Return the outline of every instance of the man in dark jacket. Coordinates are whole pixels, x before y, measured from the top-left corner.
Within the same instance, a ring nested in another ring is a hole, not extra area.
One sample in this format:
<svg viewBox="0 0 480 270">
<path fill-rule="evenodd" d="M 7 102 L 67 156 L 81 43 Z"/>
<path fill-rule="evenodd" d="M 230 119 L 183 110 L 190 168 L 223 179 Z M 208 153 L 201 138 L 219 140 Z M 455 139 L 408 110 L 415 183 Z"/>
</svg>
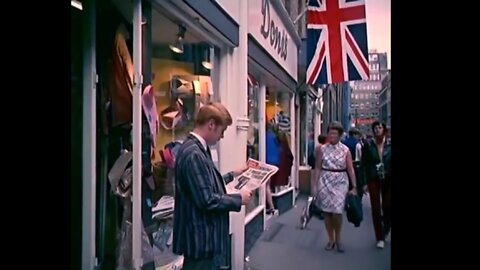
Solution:
<svg viewBox="0 0 480 270">
<path fill-rule="evenodd" d="M 362 149 L 361 172 L 366 180 L 370 197 L 374 229 L 378 248 L 383 249 L 391 228 L 391 210 L 390 203 L 391 181 L 391 142 L 386 138 L 388 131 L 385 124 L 377 121 L 372 124 L 372 130 L 374 134 L 374 139 L 367 140 Z"/>
<path fill-rule="evenodd" d="M 349 149 L 351 153 L 352 157 L 352 160 L 356 160 L 356 146 L 359 141 L 360 143 L 361 134 L 359 130 L 355 128 L 351 128 L 349 131 L 349 135 L 342 143 L 346 145 Z"/>
<path fill-rule="evenodd" d="M 242 205 L 247 204 L 251 198 L 250 190 L 243 189 L 237 194 L 227 194 L 225 184 L 231 181 L 247 169 L 246 165 L 242 168 L 222 176 L 216 168 L 212 160 L 209 145 L 214 145 L 222 138 L 226 128 L 232 124 L 232 119 L 227 109 L 219 103 L 211 103 L 202 107 L 199 111 L 195 121 L 195 127 L 180 148 L 176 157 L 175 168 L 175 195 L 173 241 L 173 253 L 184 256 L 183 270 L 210 270 L 230 267 L 229 255 L 229 211 L 240 211 Z"/>
<path fill-rule="evenodd" d="M 346 145 L 349 149 L 352 156 L 353 163 L 356 177 L 357 181 L 358 181 L 359 185 L 357 185 L 357 193 L 361 200 L 363 196 L 363 194 L 362 185 L 359 184 L 363 182 L 363 180 L 359 172 L 359 167 L 360 165 L 359 158 L 357 158 L 357 144 L 362 141 L 361 140 L 361 132 L 357 129 L 352 127 L 349 131 L 349 136 L 342 143 Z M 351 182 L 349 185 L 351 189 Z"/>
</svg>

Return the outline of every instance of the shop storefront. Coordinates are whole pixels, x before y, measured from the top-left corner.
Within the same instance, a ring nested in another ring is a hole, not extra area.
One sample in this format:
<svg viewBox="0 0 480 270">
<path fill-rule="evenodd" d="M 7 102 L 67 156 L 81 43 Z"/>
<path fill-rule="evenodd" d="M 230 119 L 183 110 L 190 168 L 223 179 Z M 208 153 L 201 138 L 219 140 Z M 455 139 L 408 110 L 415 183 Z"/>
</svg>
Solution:
<svg viewBox="0 0 480 270">
<path fill-rule="evenodd" d="M 267 211 L 270 206 L 267 199 L 267 188 L 271 188 L 274 207 L 278 210 L 275 214 L 280 214 L 292 208 L 295 199 L 294 192 L 297 179 L 297 166 L 295 166 L 296 141 L 295 126 L 295 97 L 297 86 L 297 65 L 298 49 L 301 42 L 292 22 L 280 1 L 274 0 L 248 0 L 248 9 L 248 115 L 250 123 L 247 141 L 247 152 L 249 157 L 257 158 L 264 162 L 269 162 L 267 152 L 271 150 L 266 138 L 269 138 L 268 132 L 278 140 L 284 156 L 279 157 L 276 164 L 280 169 L 279 173 L 271 179 L 270 187 L 266 186 L 256 191 L 254 202 L 246 207 L 245 226 L 245 254 L 248 252 L 265 228 L 266 222 L 269 217 Z"/>
<path fill-rule="evenodd" d="M 105 1 L 85 0 L 73 2 L 81 5 L 82 37 L 82 56 L 83 74 L 81 78 L 72 73 L 72 89 L 83 87 L 83 114 L 81 118 L 83 129 L 82 174 L 82 269 L 109 269 L 119 262 L 117 248 L 132 256 L 134 269 L 167 269 L 173 265 L 182 265 L 182 258 L 172 254 L 170 236 L 172 220 L 171 207 L 155 204 L 163 197 L 173 195 L 172 160 L 176 147 L 191 129 L 195 112 L 208 101 L 219 101 L 229 109 L 234 121 L 218 145 L 212 148 L 212 157 L 222 173 L 238 168 L 249 157 L 267 162 L 266 126 L 275 126 L 278 138 L 290 154 L 283 159 L 281 176 L 273 180 L 273 204 L 282 214 L 293 206 L 298 178 L 297 109 L 295 105 L 297 84 L 297 57 L 300 40 L 287 13 L 279 0 L 218 1 L 170 0 L 117 0 Z M 243 269 L 244 255 L 266 227 L 266 186 L 257 191 L 251 204 L 230 215 L 231 269 Z M 126 158 L 121 179 L 126 171 L 133 175 L 129 193 L 115 188 L 114 169 L 127 151 L 131 154 Z M 153 254 L 144 251 L 146 242 L 153 244 Z M 127 207 L 125 200 L 133 203 Z M 134 242 L 124 244 L 124 239 Z M 172 205 L 166 199 L 164 205 Z"/>
<path fill-rule="evenodd" d="M 212 156 L 222 173 L 239 167 L 245 161 L 247 132 L 240 127 L 248 109 L 238 104 L 239 100 L 247 104 L 247 31 L 240 29 L 238 22 L 242 7 L 246 16 L 246 4 L 240 2 L 234 9 L 239 15 L 231 17 L 216 1 L 115 0 L 107 1 L 84 0 L 74 2 L 82 14 L 83 28 L 83 89 L 83 157 L 82 262 L 82 269 L 108 269 L 122 262 L 122 255 L 132 256 L 134 269 L 163 269 L 182 264 L 182 258 L 171 253 L 172 214 L 169 200 L 162 201 L 167 207 L 156 203 L 163 198 L 173 195 L 173 159 L 176 147 L 192 129 L 195 114 L 201 106 L 209 101 L 220 101 L 229 109 L 234 119 L 234 125 L 225 134 L 224 140 L 212 149 Z M 243 207 L 241 212 L 231 214 L 231 269 L 243 269 L 244 211 Z M 118 188 L 127 171 L 133 176 L 125 191 Z M 152 253 L 144 251 L 147 242 L 154 244 Z M 117 172 L 123 157 L 124 163 L 120 174 Z M 244 145 L 234 144 L 240 138 L 245 141 Z M 238 158 L 232 158 L 232 152 L 239 153 Z M 241 90 L 243 94 L 239 96 L 231 95 Z"/>
</svg>

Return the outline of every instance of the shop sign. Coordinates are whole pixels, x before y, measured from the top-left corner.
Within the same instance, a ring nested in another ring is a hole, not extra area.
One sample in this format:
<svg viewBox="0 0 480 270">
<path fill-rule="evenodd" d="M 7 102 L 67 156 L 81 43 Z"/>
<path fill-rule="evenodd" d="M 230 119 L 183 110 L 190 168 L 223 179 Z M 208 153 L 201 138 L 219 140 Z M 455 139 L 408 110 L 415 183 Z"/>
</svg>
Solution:
<svg viewBox="0 0 480 270">
<path fill-rule="evenodd" d="M 249 0 L 249 15 L 248 19 L 249 25 L 249 32 L 255 39 L 279 64 L 283 68 L 293 77 L 297 78 L 297 47 L 295 43 L 292 39 L 284 23 L 272 4 L 269 2 L 272 0 Z"/>
</svg>

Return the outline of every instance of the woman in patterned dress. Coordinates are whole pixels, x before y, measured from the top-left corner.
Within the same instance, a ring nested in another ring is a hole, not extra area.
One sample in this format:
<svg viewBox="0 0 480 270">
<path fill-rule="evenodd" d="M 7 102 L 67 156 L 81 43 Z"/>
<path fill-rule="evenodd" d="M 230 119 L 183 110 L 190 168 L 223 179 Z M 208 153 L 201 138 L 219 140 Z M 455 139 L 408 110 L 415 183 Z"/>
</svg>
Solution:
<svg viewBox="0 0 480 270">
<path fill-rule="evenodd" d="M 344 252 L 340 237 L 342 222 L 343 212 L 345 208 L 345 201 L 349 186 L 349 175 L 353 186 L 349 192 L 356 195 L 356 180 L 352 161 L 352 157 L 348 147 L 340 142 L 341 135 L 343 134 L 343 126 L 338 122 L 332 122 L 327 129 L 329 142 L 320 148 L 319 155 L 316 161 L 316 169 L 317 173 L 315 179 L 318 179 L 318 189 L 317 197 L 320 203 L 320 207 L 324 213 L 324 220 L 329 239 L 326 250 L 332 250 L 336 248 L 338 252 Z"/>
</svg>

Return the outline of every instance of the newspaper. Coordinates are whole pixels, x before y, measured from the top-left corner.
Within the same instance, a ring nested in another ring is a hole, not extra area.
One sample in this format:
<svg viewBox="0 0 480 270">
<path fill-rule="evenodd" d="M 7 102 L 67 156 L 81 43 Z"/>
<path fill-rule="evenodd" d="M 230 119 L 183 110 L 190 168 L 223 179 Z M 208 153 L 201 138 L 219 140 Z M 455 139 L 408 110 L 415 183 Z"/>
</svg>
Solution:
<svg viewBox="0 0 480 270">
<path fill-rule="evenodd" d="M 152 218 L 161 219 L 167 219 L 171 217 L 172 217 L 174 209 L 174 198 L 171 196 L 162 196 L 158 202 L 152 207 Z"/>
<path fill-rule="evenodd" d="M 252 191 L 260 187 L 274 174 L 278 171 L 278 167 L 264 163 L 254 159 L 249 158 L 247 162 L 248 168 L 245 172 L 235 178 L 234 180 L 227 184 L 227 193 L 238 193 L 238 191 L 244 187 Z"/>
</svg>

